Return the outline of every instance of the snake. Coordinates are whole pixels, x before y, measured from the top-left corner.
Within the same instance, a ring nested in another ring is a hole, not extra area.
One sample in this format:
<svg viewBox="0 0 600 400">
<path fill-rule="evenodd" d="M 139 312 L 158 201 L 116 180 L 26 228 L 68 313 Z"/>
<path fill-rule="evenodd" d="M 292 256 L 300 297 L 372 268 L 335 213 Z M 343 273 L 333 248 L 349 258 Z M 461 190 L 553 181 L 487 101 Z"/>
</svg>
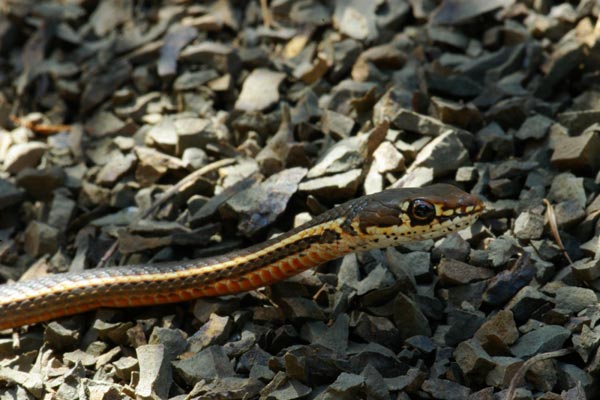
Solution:
<svg viewBox="0 0 600 400">
<path fill-rule="evenodd" d="M 420 188 L 395 188 L 356 198 L 324 212 L 290 231 L 255 245 L 219 256 L 183 261 L 144 264 L 90 269 L 79 272 L 52 274 L 38 278 L 0 285 L 0 329 L 16 328 L 101 308 L 120 308 L 155 305 L 179 302 L 200 298 L 236 294 L 269 285 L 306 270 L 351 253 L 399 245 L 404 243 L 437 238 L 468 227 L 476 221 L 484 209 L 482 199 L 449 184 L 436 184 Z"/>
</svg>

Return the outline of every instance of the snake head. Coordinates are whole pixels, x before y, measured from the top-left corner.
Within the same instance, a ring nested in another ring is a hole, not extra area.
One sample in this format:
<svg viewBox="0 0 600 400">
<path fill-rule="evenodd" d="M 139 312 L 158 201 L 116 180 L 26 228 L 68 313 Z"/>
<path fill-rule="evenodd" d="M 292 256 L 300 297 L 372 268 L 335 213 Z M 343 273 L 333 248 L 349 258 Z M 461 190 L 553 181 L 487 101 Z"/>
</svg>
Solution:
<svg viewBox="0 0 600 400">
<path fill-rule="evenodd" d="M 476 196 L 468 193 L 454 186 L 446 184 L 437 184 L 428 187 L 391 189 L 369 196 L 367 201 L 356 215 L 352 224 L 371 241 L 376 240 L 382 247 L 399 242 L 436 238 L 467 227 L 475 221 L 484 209 L 483 202 Z"/>
</svg>

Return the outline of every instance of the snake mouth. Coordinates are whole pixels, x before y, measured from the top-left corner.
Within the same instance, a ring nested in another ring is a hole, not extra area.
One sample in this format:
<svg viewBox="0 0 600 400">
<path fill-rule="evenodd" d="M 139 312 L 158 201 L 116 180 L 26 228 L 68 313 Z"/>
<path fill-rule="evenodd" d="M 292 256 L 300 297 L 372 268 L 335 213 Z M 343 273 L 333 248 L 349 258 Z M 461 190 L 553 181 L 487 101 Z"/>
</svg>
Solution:
<svg viewBox="0 0 600 400">
<path fill-rule="evenodd" d="M 437 239 L 451 233 L 460 231 L 472 225 L 478 218 L 483 208 L 475 208 L 471 211 L 462 213 L 458 211 L 451 216 L 445 216 L 436 218 L 432 223 L 419 229 L 413 229 L 413 238 L 417 240 L 432 239 Z"/>
</svg>

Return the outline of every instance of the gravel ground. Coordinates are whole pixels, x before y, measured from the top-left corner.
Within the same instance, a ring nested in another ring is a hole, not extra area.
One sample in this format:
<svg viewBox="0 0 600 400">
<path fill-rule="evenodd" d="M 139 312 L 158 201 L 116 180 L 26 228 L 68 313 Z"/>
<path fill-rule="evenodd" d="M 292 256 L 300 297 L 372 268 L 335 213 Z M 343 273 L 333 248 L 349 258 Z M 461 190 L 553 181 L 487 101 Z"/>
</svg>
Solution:
<svg viewBox="0 0 600 400">
<path fill-rule="evenodd" d="M 439 182 L 454 184 L 485 199 L 486 211 L 472 228 L 443 238 L 347 256 L 267 288 L 238 295 L 158 307 L 102 310 L 0 333 L 0 400 L 24 399 L 319 399 L 473 399 L 600 399 L 600 246 L 600 4 L 596 1 L 437 0 L 167 1 L 91 0 L 50 1 L 0 0 L 0 282 L 33 278 L 51 273 L 208 256 L 242 248 L 287 230 L 344 201 L 391 187 L 424 186 Z"/>
</svg>

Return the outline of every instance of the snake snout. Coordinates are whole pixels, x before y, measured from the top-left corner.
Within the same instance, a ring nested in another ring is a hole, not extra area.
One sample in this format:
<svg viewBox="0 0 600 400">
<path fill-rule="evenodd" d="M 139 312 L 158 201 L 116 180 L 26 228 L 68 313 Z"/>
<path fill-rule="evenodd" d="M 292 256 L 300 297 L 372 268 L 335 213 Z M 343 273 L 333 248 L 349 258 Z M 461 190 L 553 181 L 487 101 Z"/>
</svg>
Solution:
<svg viewBox="0 0 600 400">
<path fill-rule="evenodd" d="M 479 213 L 483 211 L 485 207 L 483 201 L 477 196 L 469 193 L 465 193 L 460 200 L 457 208 L 459 207 L 463 214 L 472 214 Z"/>
</svg>

